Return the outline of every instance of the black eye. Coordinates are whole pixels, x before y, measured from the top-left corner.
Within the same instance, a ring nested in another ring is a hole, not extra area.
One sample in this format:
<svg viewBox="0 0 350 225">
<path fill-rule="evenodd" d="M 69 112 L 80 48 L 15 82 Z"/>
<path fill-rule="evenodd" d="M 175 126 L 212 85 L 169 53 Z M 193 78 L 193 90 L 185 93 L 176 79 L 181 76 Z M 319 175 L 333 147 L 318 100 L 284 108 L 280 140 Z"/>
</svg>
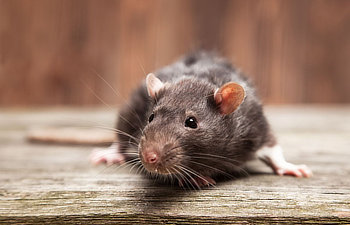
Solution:
<svg viewBox="0 0 350 225">
<path fill-rule="evenodd" d="M 193 129 L 197 128 L 198 127 L 196 118 L 194 117 L 188 117 L 185 122 L 185 127 L 189 127 Z"/>
<path fill-rule="evenodd" d="M 152 113 L 149 118 L 149 122 L 153 122 L 152 121 L 154 118 L 154 114 Z"/>
</svg>

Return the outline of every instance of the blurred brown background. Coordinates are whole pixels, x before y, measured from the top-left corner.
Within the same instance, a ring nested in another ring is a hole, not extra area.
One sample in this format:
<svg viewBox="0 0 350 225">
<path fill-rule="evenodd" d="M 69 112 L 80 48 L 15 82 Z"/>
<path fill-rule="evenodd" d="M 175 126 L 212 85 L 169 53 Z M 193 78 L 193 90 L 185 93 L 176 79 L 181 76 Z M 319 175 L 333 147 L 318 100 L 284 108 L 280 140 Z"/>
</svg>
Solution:
<svg viewBox="0 0 350 225">
<path fill-rule="evenodd" d="M 253 78 L 265 102 L 273 104 L 286 103 L 350 103 L 350 1 L 346 0 L 215 0 L 50 0 L 0 0 L 0 106 L 88 105 L 103 104 L 96 96 L 113 105 L 121 102 L 147 73 L 172 62 L 185 53 L 200 48 L 216 50 L 231 60 L 248 75 Z M 118 90 L 118 96 L 104 83 L 94 71 L 99 74 Z"/>
</svg>

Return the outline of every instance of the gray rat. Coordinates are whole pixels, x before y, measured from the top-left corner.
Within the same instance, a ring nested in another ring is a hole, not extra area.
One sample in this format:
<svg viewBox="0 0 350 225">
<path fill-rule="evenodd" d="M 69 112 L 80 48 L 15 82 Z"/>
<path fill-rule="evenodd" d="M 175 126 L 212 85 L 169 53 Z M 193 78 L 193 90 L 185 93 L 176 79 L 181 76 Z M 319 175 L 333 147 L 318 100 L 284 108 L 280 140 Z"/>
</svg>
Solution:
<svg viewBox="0 0 350 225">
<path fill-rule="evenodd" d="M 215 184 L 215 178 L 221 175 L 229 175 L 241 169 L 245 162 L 256 157 L 260 159 L 273 169 L 276 174 L 308 177 L 312 175 L 311 171 L 304 165 L 296 165 L 286 162 L 283 156 L 281 147 L 277 143 L 264 114 L 262 105 L 251 82 L 226 60 L 212 53 L 201 51 L 186 56 L 174 63 L 148 75 L 146 79 L 139 88 L 135 90 L 127 104 L 121 109 L 117 125 L 117 139 L 113 145 L 107 149 L 92 152 L 91 160 L 95 165 L 102 162 L 109 163 L 122 163 L 126 161 L 135 162 L 140 161 L 145 171 L 152 175 L 178 180 L 180 185 L 189 185 L 196 187 Z"/>
</svg>

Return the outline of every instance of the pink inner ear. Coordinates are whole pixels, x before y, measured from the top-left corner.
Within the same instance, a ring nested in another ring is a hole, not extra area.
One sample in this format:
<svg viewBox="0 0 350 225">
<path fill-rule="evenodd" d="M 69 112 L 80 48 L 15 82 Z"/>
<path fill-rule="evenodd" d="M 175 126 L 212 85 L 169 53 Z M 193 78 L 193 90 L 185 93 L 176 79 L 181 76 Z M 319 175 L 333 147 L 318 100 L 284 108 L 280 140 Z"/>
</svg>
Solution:
<svg viewBox="0 0 350 225">
<path fill-rule="evenodd" d="M 238 84 L 234 83 L 231 82 L 224 85 L 215 92 L 214 96 L 216 103 L 217 104 L 218 104 L 220 108 L 220 112 L 223 114 L 229 114 L 235 111 L 243 101 L 245 96 L 245 92 L 243 88 L 243 87 Z"/>
<path fill-rule="evenodd" d="M 146 83 L 148 94 L 153 98 L 155 98 L 156 93 L 165 85 L 152 73 L 151 73 L 147 75 L 146 79 Z"/>
</svg>

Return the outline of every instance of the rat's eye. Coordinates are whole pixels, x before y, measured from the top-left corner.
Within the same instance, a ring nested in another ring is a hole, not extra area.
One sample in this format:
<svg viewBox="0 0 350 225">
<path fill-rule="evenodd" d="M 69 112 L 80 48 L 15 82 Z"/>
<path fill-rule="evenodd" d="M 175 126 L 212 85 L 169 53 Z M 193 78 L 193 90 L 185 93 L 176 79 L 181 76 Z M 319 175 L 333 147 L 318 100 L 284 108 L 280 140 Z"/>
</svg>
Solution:
<svg viewBox="0 0 350 225">
<path fill-rule="evenodd" d="M 152 113 L 149 118 L 149 122 L 153 122 L 152 121 L 154 118 L 154 113 Z"/>
<path fill-rule="evenodd" d="M 198 126 L 196 118 L 191 116 L 192 117 L 188 117 L 185 122 L 185 127 L 189 127 L 193 129 L 197 128 Z"/>
</svg>

